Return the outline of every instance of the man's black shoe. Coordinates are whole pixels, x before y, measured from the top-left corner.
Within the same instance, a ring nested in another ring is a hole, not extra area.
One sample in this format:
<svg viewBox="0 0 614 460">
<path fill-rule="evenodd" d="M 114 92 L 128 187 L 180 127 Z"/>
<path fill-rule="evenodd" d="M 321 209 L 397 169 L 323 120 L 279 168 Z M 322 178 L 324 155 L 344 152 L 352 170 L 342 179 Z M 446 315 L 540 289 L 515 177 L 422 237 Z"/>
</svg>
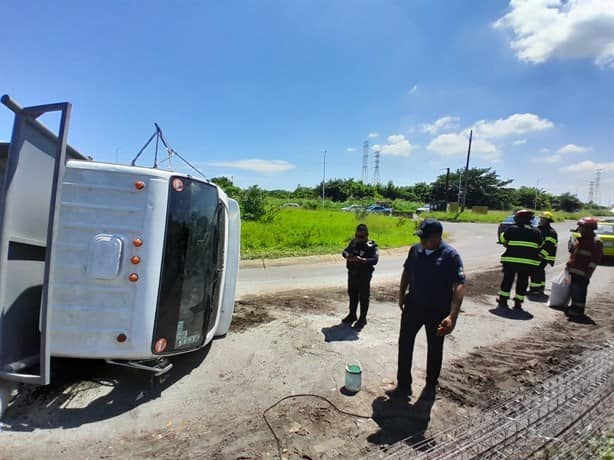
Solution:
<svg viewBox="0 0 614 460">
<path fill-rule="evenodd" d="M 518 300 L 515 300 L 514 307 L 515 310 L 522 310 L 522 301 Z"/>
<path fill-rule="evenodd" d="M 362 329 L 366 326 L 367 322 L 366 319 L 362 318 L 360 318 L 354 325 L 353 327 L 356 329 Z"/>
<path fill-rule="evenodd" d="M 394 399 L 405 399 L 409 398 L 412 394 L 412 393 L 411 389 L 400 388 L 398 386 L 393 389 L 385 391 L 385 393 L 389 398 Z"/>
<path fill-rule="evenodd" d="M 346 316 L 346 317 L 342 319 L 342 323 L 348 324 L 346 323 L 352 323 L 357 320 L 357 317 L 351 313 Z"/>
<path fill-rule="evenodd" d="M 497 307 L 500 308 L 508 308 L 507 298 L 499 297 L 497 299 Z"/>
</svg>

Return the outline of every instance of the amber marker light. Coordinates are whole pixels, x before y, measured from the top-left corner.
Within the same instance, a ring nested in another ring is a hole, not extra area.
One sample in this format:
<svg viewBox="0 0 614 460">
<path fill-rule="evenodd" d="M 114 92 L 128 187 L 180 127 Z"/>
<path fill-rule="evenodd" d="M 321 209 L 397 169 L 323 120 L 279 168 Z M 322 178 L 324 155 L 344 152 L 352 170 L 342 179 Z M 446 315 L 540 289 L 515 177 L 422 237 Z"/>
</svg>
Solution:
<svg viewBox="0 0 614 460">
<path fill-rule="evenodd" d="M 168 341 L 164 338 L 160 338 L 155 342 L 154 347 L 154 351 L 157 353 L 162 353 L 167 347 Z"/>
<path fill-rule="evenodd" d="M 131 263 L 135 265 L 139 264 L 141 261 L 140 257 L 138 256 L 132 256 L 131 259 Z"/>
<path fill-rule="evenodd" d="M 134 273 L 132 273 L 129 275 L 129 279 L 131 282 L 135 282 L 138 281 L 139 277 L 138 274 Z"/>
<path fill-rule="evenodd" d="M 132 243 L 134 244 L 132 245 L 136 247 L 140 247 L 144 244 L 143 243 L 142 239 L 138 238 L 135 238 Z"/>
<path fill-rule="evenodd" d="M 143 181 L 136 181 L 134 185 L 137 190 L 141 190 L 145 188 L 145 182 Z"/>
</svg>

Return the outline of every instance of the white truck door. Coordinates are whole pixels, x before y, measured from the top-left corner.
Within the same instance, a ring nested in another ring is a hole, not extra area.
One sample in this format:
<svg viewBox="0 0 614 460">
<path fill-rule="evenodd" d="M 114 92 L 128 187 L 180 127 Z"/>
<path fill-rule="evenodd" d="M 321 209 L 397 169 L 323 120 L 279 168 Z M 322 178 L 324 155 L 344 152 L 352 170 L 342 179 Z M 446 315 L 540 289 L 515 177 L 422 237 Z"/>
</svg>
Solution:
<svg viewBox="0 0 614 460">
<path fill-rule="evenodd" d="M 0 379 L 35 384 L 48 384 L 50 380 L 50 357 L 46 339 L 49 314 L 47 307 L 49 264 L 54 251 L 50 244 L 57 220 L 56 211 L 56 201 L 59 196 L 67 153 L 66 139 L 70 112 L 70 104 L 64 103 L 33 107 L 21 108 L 6 95 L 0 100 L 16 114 L 11 140 L 5 160 L 0 163 L 4 166 L 2 188 L 0 199 Z M 62 115 L 57 137 L 36 120 L 41 114 L 58 110 Z M 79 153 L 69 148 L 69 158 L 87 159 Z"/>
</svg>

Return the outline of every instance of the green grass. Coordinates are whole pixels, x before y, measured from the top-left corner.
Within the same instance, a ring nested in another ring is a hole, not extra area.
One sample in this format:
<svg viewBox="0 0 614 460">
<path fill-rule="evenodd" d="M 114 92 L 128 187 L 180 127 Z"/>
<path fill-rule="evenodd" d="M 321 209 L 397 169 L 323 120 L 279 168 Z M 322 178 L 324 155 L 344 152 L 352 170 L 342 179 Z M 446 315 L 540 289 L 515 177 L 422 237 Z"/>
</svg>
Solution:
<svg viewBox="0 0 614 460">
<path fill-rule="evenodd" d="M 246 221 L 242 223 L 242 233 L 241 250 L 243 259 L 270 258 L 309 255 L 341 253 L 354 234 L 355 228 L 359 223 L 365 223 L 369 226 L 370 238 L 376 241 L 379 247 L 383 249 L 406 246 L 414 243 L 418 240 L 413 234 L 416 224 L 410 219 L 377 215 L 371 215 L 359 219 L 355 214 L 342 212 L 335 210 L 312 210 L 285 208 L 275 215 L 270 222 Z"/>
</svg>

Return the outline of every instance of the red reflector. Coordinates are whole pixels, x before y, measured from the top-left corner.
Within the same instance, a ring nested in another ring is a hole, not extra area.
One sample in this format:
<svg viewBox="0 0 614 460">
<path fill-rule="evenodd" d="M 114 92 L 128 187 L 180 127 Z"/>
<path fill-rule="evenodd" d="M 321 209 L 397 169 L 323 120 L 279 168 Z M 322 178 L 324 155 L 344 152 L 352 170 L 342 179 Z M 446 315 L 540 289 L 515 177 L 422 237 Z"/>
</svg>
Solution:
<svg viewBox="0 0 614 460">
<path fill-rule="evenodd" d="M 122 333 L 120 333 L 117 337 L 117 341 L 120 343 L 124 343 L 127 339 L 127 338 L 126 334 Z"/>
<path fill-rule="evenodd" d="M 160 353 L 164 351 L 166 349 L 167 345 L 167 341 L 165 338 L 161 338 L 156 341 L 154 346 L 154 350 L 156 353 Z"/>
<path fill-rule="evenodd" d="M 145 187 L 145 183 L 142 181 L 136 181 L 135 183 L 135 187 L 137 190 L 141 190 Z"/>
<path fill-rule="evenodd" d="M 139 278 L 138 274 L 134 273 L 131 273 L 128 278 L 129 278 L 129 281 L 133 282 L 137 282 Z"/>
<path fill-rule="evenodd" d="M 135 238 L 133 241 L 133 245 L 136 247 L 141 247 L 143 245 L 143 241 L 139 238 Z"/>
<path fill-rule="evenodd" d="M 134 257 L 131 257 L 131 263 L 136 265 L 140 263 L 141 261 L 140 257 L 136 256 L 132 256 Z"/>
</svg>

